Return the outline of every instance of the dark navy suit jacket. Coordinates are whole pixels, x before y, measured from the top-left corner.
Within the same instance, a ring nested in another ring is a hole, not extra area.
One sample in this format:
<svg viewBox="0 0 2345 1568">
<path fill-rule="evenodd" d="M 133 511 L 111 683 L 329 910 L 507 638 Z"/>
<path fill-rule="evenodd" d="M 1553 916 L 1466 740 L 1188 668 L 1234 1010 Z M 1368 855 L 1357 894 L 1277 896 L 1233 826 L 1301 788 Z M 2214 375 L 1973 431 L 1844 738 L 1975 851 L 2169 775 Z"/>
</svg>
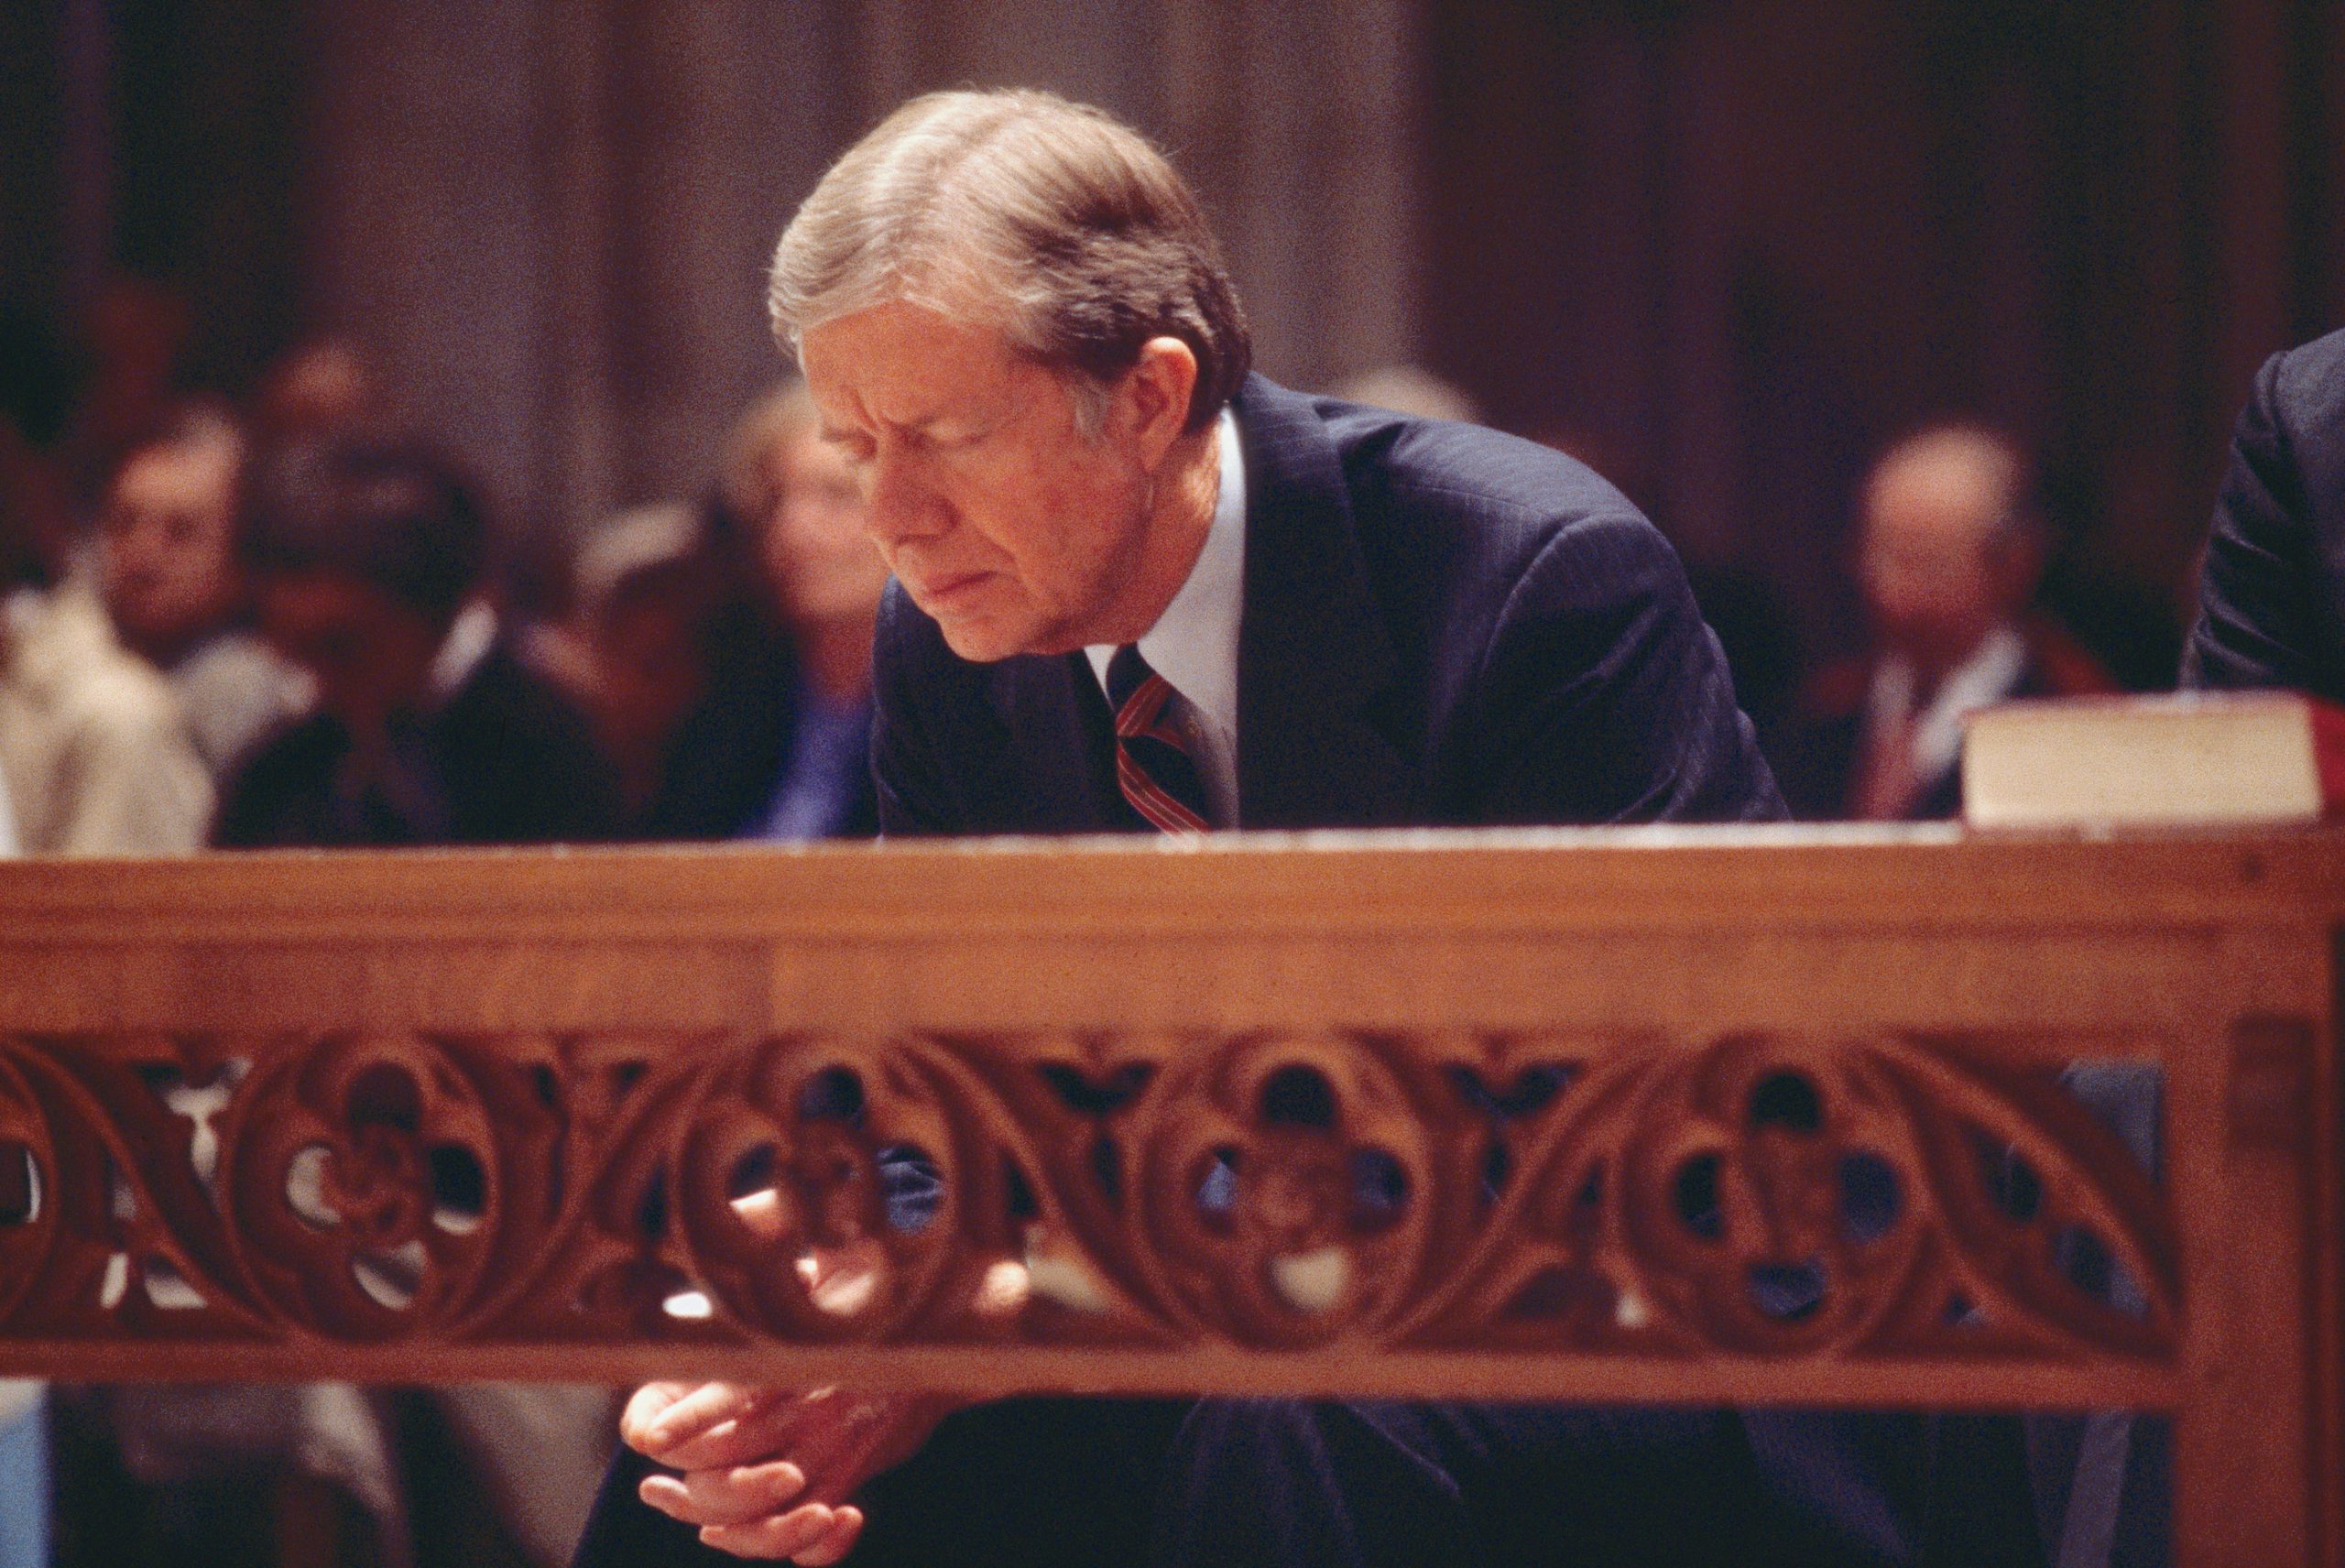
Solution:
<svg viewBox="0 0 2345 1568">
<path fill-rule="evenodd" d="M 1671 548 L 1618 492 L 1572 459 L 1492 432 L 1306 398 L 1255 376 L 1236 400 L 1249 493 L 1238 722 L 1240 817 L 1246 828 L 1755 820 L 1783 815 L 1777 793 Z M 1424 1568 L 1447 1563 L 1745 1565 L 2031 1564 L 2037 1560 L 2015 1443 L 1914 1418 L 1446 1406 L 1036 1399 L 982 1406 L 950 1419 L 918 1456 L 869 1488 L 869 1532 L 852 1563 Z M 888 833 L 1059 833 L 1139 829 L 1113 778 L 1110 714 L 1085 656 L 962 661 L 900 590 L 890 589 L 878 626 L 874 762 Z M 581 1568 L 638 1568 L 721 1561 L 630 1497 L 641 1464 L 622 1456 L 581 1548 Z M 1952 1503 L 1939 1479 L 1950 1465 L 1987 1504 Z"/>
<path fill-rule="evenodd" d="M 1492 432 L 1307 398 L 1251 376 L 1236 400 L 1249 495 L 1238 734 L 1240 825 L 1249 828 L 1755 820 L 1782 815 L 1775 789 L 1673 550 L 1624 497 L 1583 465 L 1547 449 Z M 873 747 L 885 833 L 1063 833 L 1137 826 L 1115 784 L 1107 707 L 1083 654 L 973 664 L 952 654 L 935 626 L 892 584 L 882 605 L 875 658 L 879 710 Z"/>
<path fill-rule="evenodd" d="M 2345 331 L 2270 358 L 2256 376 L 2250 400 L 2236 424 L 2230 465 L 2215 511 L 2201 585 L 2201 613 L 2184 652 L 2183 683 L 2189 687 L 2289 687 L 2345 702 Z"/>
</svg>

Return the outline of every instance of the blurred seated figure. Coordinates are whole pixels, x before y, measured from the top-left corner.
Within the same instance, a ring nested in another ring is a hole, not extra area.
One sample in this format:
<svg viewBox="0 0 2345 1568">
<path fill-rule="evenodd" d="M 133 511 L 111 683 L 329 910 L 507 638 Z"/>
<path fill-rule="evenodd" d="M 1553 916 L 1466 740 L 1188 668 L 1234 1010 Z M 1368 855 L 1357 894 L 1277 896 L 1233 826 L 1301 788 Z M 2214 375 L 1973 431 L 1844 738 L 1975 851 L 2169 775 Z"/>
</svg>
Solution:
<svg viewBox="0 0 2345 1568">
<path fill-rule="evenodd" d="M 249 627 L 244 576 L 234 544 L 245 442 L 225 410 L 198 407 L 184 413 L 157 435 L 134 446 L 106 489 L 98 519 L 96 564 L 100 593 L 120 641 L 163 673 L 178 697 L 191 736 L 216 780 L 263 735 L 289 719 L 307 702 L 307 682 Z"/>
<path fill-rule="evenodd" d="M 212 788 L 160 679 L 116 646 L 102 612 L 85 591 L 50 588 L 65 576 L 71 539 L 69 485 L 59 449 L 73 395 L 64 356 L 41 324 L 12 311 L 0 314 L 0 854 L 144 855 L 198 848 L 212 808 Z M 35 1380 L 0 1379 L 0 1568 L 49 1568 L 53 1560 L 50 1413 L 44 1387 Z"/>
<path fill-rule="evenodd" d="M 872 629 L 887 571 L 861 527 L 861 505 L 845 460 L 822 440 L 816 412 L 802 387 L 791 383 L 765 396 L 743 413 L 728 436 L 717 489 L 700 543 L 715 593 L 706 613 L 707 683 L 704 697 L 675 732 L 664 777 L 638 829 L 652 836 L 688 838 L 759 837 L 784 840 L 872 835 L 878 829 L 867 757 Z M 582 559 L 582 602 L 589 574 Z"/>
<path fill-rule="evenodd" d="M 1942 422 L 1893 444 L 1876 464 L 1862 491 L 1861 583 L 1871 623 L 1873 648 L 1861 659 L 1825 668 L 1810 681 L 1776 761 L 1779 782 L 1795 814 L 1811 819 L 1925 820 L 1959 814 L 1959 745 L 1967 715 L 1989 704 L 2016 698 L 2068 695 L 2113 690 L 2106 672 L 2073 638 L 2029 609 L 2044 565 L 2045 543 L 2025 462 L 2012 440 L 1982 426 Z"/>
<path fill-rule="evenodd" d="M 357 344 L 344 338 L 324 337 L 300 343 L 273 360 L 262 374 L 252 397 L 251 418 L 261 437 L 270 445 L 353 436 L 378 427 L 385 419 L 387 399 L 372 361 Z"/>
<path fill-rule="evenodd" d="M 153 855 L 188 852 L 202 846 L 213 800 L 213 783 L 170 689 L 154 670 L 121 648 L 95 596 L 78 584 L 43 593 L 19 589 L 0 604 L 0 774 L 5 774 L 19 839 L 26 853 L 78 855 Z"/>
<path fill-rule="evenodd" d="M 118 646 L 103 610 L 82 583 L 63 587 L 72 541 L 65 470 L 57 451 L 71 394 L 63 360 L 46 332 L 28 318 L 0 316 L 0 854 L 124 855 L 187 852 L 200 847 L 213 805 L 212 783 L 188 736 L 173 695 L 155 672 Z M 0 1379 L 0 1568 L 49 1568 L 55 1560 L 50 1427 L 55 1417 L 42 1384 Z"/>
<path fill-rule="evenodd" d="M 593 723 L 596 741 L 616 775 L 629 836 L 672 836 L 656 818 L 671 772 L 690 763 L 675 754 L 684 723 L 708 697 L 719 592 L 703 519 L 689 505 L 663 504 L 627 512 L 603 525 L 579 551 L 572 570 L 573 625 L 564 628 L 558 659 L 538 650 L 550 673 L 570 689 Z"/>
<path fill-rule="evenodd" d="M 67 395 L 61 358 L 32 322 L 13 318 L 0 325 L 0 766 L 19 848 L 29 854 L 125 855 L 183 852 L 200 846 L 212 804 L 212 786 L 183 726 L 177 703 L 157 673 L 120 648 L 96 599 L 79 583 L 62 586 L 70 548 L 64 476 L 57 456 Z"/>
<path fill-rule="evenodd" d="M 797 653 L 790 740 L 760 810 L 745 826 L 747 835 L 779 841 L 875 834 L 878 825 L 868 756 L 872 705 L 871 642 L 888 567 L 863 528 L 863 506 L 852 470 L 843 452 L 822 438 L 816 408 L 802 385 L 793 385 L 773 397 L 759 463 L 763 481 L 751 526 L 762 587 Z"/>
<path fill-rule="evenodd" d="M 490 844 L 604 839 L 616 828 L 616 788 L 576 707 L 507 651 L 494 611 L 475 597 L 485 559 L 486 523 L 468 485 L 442 459 L 417 445 L 359 439 L 295 445 L 256 468 L 241 541 L 264 634 L 315 682 L 318 709 L 254 752 L 225 791 L 213 839 L 227 846 Z"/>
<path fill-rule="evenodd" d="M 351 437 L 293 445 L 256 464 L 239 538 L 263 632 L 315 682 L 316 710 L 260 745 L 226 789 L 213 839 L 224 846 L 369 846 L 510 844 L 606 839 L 617 826 L 616 789 L 576 707 L 508 652 L 496 615 L 479 596 L 488 545 L 485 519 L 470 486 L 443 458 L 414 443 Z M 610 1405 L 604 1389 L 488 1387 L 370 1397 L 341 1425 L 352 1442 L 397 1457 L 387 1473 L 352 1465 L 344 1478 L 378 1519 L 370 1562 L 400 1563 L 411 1540 L 414 1561 L 542 1565 L 557 1559 L 582 1522 L 604 1454 L 596 1431 Z M 278 1424 L 308 1444 L 325 1421 L 307 1407 Z M 378 1498 L 386 1490 L 401 1510 L 386 1516 Z"/>
<path fill-rule="evenodd" d="M 2183 657 L 2182 683 L 2190 688 L 2284 687 L 2345 702 L 2345 331 L 2274 356 L 2262 367 L 2235 428 L 2229 466 L 2215 508 L 2200 583 L 2199 612 Z"/>
</svg>

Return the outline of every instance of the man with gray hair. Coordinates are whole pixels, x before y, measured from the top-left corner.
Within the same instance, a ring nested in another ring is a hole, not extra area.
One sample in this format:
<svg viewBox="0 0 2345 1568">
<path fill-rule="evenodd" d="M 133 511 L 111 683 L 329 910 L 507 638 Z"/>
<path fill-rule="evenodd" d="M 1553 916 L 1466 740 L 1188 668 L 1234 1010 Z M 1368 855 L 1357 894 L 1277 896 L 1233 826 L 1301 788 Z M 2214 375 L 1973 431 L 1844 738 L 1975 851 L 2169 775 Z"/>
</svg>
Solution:
<svg viewBox="0 0 2345 1568">
<path fill-rule="evenodd" d="M 1859 572 L 1874 647 L 1861 658 L 1827 665 L 1806 683 L 1796 721 L 1774 755 L 1782 789 L 1800 816 L 1878 821 L 1946 819 L 1960 814 L 1959 749 L 1965 724 L 1980 708 L 2009 700 L 2107 692 L 2114 685 L 2091 655 L 2055 623 L 2030 608 L 2045 562 L 2047 543 L 2029 466 L 2014 441 L 1995 429 L 1964 420 L 1938 420 L 1892 443 L 1876 463 L 1862 487 Z"/>
<path fill-rule="evenodd" d="M 1673 552 L 1625 498 L 1570 458 L 1490 432 L 1300 397 L 1251 374 L 1248 326 L 1194 195 L 1143 138 L 1101 114 L 1036 93 L 942 93 L 902 107 L 837 162 L 783 234 L 772 272 L 774 321 L 867 496 L 869 531 L 894 574 L 876 628 L 873 766 L 887 833 L 1035 833 L 1772 819 L 1783 809 Z M 630 1447 L 679 1475 L 616 1468 L 578 1561 L 604 1567 L 686 1563 L 706 1549 L 806 1563 L 1892 1563 L 1914 1560 L 1932 1498 L 1875 1495 L 1879 1460 L 1811 1446 L 1800 1419 L 1680 1412 L 1235 1401 L 1009 1400 L 951 1412 L 936 1401 L 654 1384 L 633 1399 L 621 1428 Z M 1232 1209 L 1252 1197 L 1243 1160 L 1216 1170 L 1198 1201 Z M 1409 1197 L 1366 1181 L 1357 1201 L 1391 1209 Z M 905 1181 L 889 1205 L 908 1212 L 933 1199 Z M 1263 1113 L 1308 1122 L 1329 1112 L 1300 1104 Z"/>
</svg>

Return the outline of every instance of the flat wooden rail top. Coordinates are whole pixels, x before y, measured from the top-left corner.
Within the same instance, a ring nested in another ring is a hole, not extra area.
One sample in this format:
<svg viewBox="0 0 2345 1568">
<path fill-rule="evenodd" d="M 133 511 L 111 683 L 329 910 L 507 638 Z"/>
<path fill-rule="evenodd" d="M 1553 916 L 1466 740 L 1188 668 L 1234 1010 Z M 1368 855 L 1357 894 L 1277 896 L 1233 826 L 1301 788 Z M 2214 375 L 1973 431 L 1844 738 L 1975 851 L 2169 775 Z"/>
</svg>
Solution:
<svg viewBox="0 0 2345 1568">
<path fill-rule="evenodd" d="M 2184 1468 L 2295 1475 L 2299 1520 L 2334 1518 L 2339 1245 L 2334 1003 L 2345 840 L 2329 832 L 2099 841 L 1763 829 L 919 846 L 249 856 L 0 866 L 0 1372 L 120 1377 L 595 1378 L 703 1373 L 906 1385 L 2169 1409 L 2184 1416 Z M 2089 1107 L 2089 1083 L 2130 1085 L 2155 1114 L 2155 1170 Z M 2283 1453 L 2228 1460 L 2208 1432 L 2275 1428 Z"/>
</svg>

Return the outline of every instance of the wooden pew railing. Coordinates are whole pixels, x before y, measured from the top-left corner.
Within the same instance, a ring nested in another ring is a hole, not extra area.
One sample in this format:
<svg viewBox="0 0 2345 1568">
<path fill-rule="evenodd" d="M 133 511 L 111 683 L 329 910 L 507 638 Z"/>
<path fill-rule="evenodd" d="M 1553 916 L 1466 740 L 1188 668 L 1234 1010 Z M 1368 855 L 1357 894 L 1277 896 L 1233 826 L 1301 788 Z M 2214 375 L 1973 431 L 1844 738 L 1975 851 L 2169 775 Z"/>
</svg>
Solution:
<svg viewBox="0 0 2345 1568">
<path fill-rule="evenodd" d="M 2335 1040 L 2345 838 L 2330 833 L 1969 841 L 1950 832 L 1713 831 L 1237 839 L 1196 850 L 1142 844 L 244 857 L 0 866 L 0 1372 L 73 1378 L 630 1379 L 702 1374 L 889 1386 L 2163 1410 L 2175 1416 L 2179 1561 L 2263 1567 L 2340 1562 L 2340 1097 Z M 2132 1062 L 2163 1075 L 2157 1179 L 2056 1082 L 2075 1061 Z M 1013 1322 L 972 1315 L 978 1282 L 1009 1258 L 1030 1264 L 1034 1295 Z M 2084 1255 L 2121 1289 L 2071 1282 Z"/>
</svg>

